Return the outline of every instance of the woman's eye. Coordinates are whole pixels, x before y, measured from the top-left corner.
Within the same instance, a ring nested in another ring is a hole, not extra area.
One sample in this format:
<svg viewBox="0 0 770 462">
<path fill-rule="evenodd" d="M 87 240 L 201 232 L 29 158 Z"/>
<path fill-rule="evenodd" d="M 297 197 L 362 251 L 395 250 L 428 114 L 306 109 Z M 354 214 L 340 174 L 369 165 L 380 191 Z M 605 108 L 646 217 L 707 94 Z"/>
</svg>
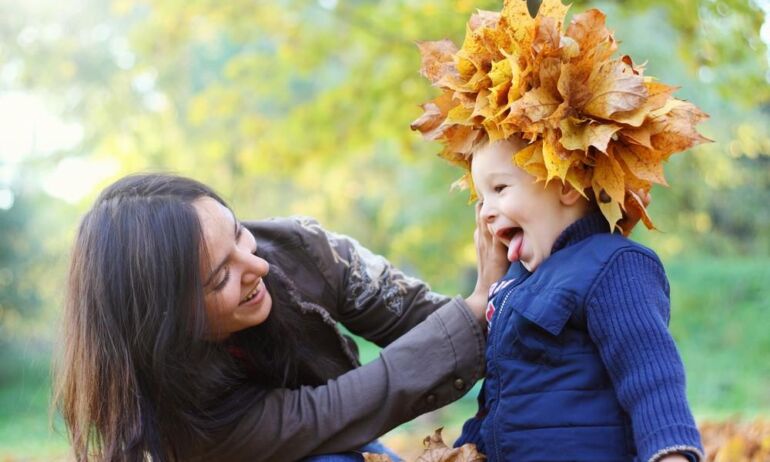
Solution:
<svg viewBox="0 0 770 462">
<path fill-rule="evenodd" d="M 213 288 L 214 291 L 219 291 L 223 289 L 227 284 L 229 280 L 230 276 L 230 272 L 229 267 L 225 267 L 224 270 L 224 276 L 220 282 L 215 286 Z"/>
</svg>

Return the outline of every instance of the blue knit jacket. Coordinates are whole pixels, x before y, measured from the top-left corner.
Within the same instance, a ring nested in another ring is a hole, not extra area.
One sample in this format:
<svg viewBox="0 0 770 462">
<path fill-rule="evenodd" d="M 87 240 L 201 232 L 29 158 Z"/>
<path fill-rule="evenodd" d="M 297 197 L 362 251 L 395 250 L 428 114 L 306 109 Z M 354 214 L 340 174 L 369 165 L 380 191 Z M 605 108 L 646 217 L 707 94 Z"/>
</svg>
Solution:
<svg viewBox="0 0 770 462">
<path fill-rule="evenodd" d="M 555 242 L 551 256 L 532 274 L 516 263 L 493 289 L 491 323 L 486 357 L 487 374 L 479 400 L 479 414 L 466 422 L 456 446 L 469 442 L 475 443 L 491 462 L 604 461 L 653 461 L 668 453 L 681 453 L 696 461 L 703 458 L 700 437 L 686 400 L 684 367 L 667 328 L 670 313 L 669 288 L 663 267 L 654 252 L 619 235 L 608 233 L 608 225 L 600 213 L 592 213 L 569 226 Z"/>
</svg>

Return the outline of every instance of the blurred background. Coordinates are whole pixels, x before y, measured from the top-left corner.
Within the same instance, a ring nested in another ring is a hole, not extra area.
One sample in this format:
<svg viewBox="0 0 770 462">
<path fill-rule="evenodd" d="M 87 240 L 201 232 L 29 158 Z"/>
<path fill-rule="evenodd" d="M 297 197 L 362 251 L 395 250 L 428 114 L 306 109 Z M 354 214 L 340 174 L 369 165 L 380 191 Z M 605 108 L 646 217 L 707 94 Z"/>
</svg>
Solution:
<svg viewBox="0 0 770 462">
<path fill-rule="evenodd" d="M 474 281 L 473 219 L 466 193 L 448 191 L 460 173 L 435 157 L 440 145 L 425 142 L 407 126 L 422 113 L 418 105 L 437 94 L 418 73 L 420 58 L 414 41 L 450 38 L 461 44 L 468 16 L 476 9 L 501 10 L 501 0 L 0 0 L 0 461 L 65 459 L 69 452 L 60 422 L 49 428 L 50 356 L 55 352 L 69 248 L 80 217 L 102 187 L 128 172 L 163 170 L 189 175 L 215 187 L 233 206 L 240 219 L 296 214 L 313 216 L 330 229 L 350 235 L 446 294 L 468 294 Z M 673 157 L 665 169 L 671 188 L 654 188 L 651 213 L 660 231 L 635 230 L 633 237 L 656 250 L 664 260 L 672 285 L 673 331 L 688 370 L 688 394 L 699 422 L 764 422 L 770 415 L 770 96 L 770 0 L 627 0 L 595 2 L 575 1 L 571 12 L 599 6 L 621 42 L 620 51 L 640 63 L 648 61 L 646 74 L 681 87 L 677 96 L 694 102 L 712 116 L 700 129 L 716 142 Z M 391 432 L 386 441 L 408 452 L 420 447 L 421 438 L 442 424 L 451 441 L 464 419 L 474 412 L 475 390 L 458 403 Z M 376 357 L 376 348 L 364 347 L 366 357 Z"/>
</svg>

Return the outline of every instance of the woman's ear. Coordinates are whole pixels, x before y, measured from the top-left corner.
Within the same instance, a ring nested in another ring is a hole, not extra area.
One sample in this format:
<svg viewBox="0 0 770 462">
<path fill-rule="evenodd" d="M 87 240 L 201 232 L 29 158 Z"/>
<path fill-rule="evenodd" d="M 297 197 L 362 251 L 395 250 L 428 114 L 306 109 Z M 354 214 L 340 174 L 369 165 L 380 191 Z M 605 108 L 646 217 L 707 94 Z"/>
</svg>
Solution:
<svg viewBox="0 0 770 462">
<path fill-rule="evenodd" d="M 567 206 L 571 206 L 577 203 L 584 196 L 571 185 L 565 182 L 562 186 L 560 194 L 560 201 L 563 205 Z"/>
</svg>

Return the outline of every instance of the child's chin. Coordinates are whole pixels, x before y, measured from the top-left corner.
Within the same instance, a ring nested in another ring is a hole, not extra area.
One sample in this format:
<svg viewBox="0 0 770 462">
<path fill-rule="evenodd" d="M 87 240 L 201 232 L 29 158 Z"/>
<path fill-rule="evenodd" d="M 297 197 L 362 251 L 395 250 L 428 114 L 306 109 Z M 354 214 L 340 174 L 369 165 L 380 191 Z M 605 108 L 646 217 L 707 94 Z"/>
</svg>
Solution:
<svg viewBox="0 0 770 462">
<path fill-rule="evenodd" d="M 531 273 L 535 271 L 539 266 L 539 262 L 534 260 L 529 259 L 525 260 L 524 259 L 520 260 L 520 262 L 525 269 L 529 272 Z"/>
</svg>

